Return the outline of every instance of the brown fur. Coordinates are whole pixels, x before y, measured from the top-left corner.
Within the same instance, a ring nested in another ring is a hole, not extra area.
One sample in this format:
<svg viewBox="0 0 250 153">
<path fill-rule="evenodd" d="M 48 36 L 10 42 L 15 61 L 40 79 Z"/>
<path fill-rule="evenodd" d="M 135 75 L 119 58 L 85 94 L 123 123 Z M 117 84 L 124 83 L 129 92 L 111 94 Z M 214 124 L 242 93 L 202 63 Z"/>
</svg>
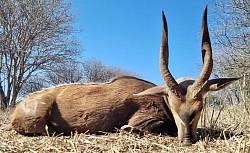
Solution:
<svg viewBox="0 0 250 153">
<path fill-rule="evenodd" d="M 19 104 L 17 106 L 11 117 L 11 121 L 8 128 L 23 134 L 38 133 L 45 133 L 45 126 L 47 125 L 50 132 L 62 132 L 66 134 L 76 131 L 81 132 L 98 133 L 102 131 L 105 132 L 110 132 L 117 128 L 127 124 L 139 129 L 152 132 L 163 133 L 174 135 L 177 131 L 172 115 L 166 105 L 165 101 L 161 97 L 147 96 L 133 96 L 134 93 L 138 93 L 155 86 L 154 84 L 134 77 L 123 76 L 115 79 L 109 83 L 101 84 L 74 84 L 62 85 L 33 93 Z"/>
</svg>

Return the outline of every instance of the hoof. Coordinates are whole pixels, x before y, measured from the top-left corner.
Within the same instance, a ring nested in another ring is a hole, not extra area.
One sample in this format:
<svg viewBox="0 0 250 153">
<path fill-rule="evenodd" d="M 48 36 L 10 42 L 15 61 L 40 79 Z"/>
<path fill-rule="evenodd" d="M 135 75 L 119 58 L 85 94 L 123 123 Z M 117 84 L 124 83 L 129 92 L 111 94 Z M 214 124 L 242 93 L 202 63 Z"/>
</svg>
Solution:
<svg viewBox="0 0 250 153">
<path fill-rule="evenodd" d="M 0 129 L 2 130 L 11 131 L 12 130 L 12 126 L 10 124 L 6 125 L 5 124 L 1 126 Z"/>
<path fill-rule="evenodd" d="M 142 131 L 139 129 L 129 125 L 125 125 L 121 127 L 121 130 L 131 133 L 140 134 L 138 135 L 143 135 L 144 134 L 143 131 Z"/>
</svg>

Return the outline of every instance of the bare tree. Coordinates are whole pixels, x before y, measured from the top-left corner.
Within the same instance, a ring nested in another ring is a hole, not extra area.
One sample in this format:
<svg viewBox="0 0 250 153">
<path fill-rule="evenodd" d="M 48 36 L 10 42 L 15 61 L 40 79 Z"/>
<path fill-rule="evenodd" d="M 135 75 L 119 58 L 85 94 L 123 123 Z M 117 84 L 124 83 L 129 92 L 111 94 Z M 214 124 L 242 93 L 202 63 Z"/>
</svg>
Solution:
<svg viewBox="0 0 250 153">
<path fill-rule="evenodd" d="M 46 78 L 43 77 L 38 75 L 34 75 L 30 77 L 29 78 L 23 85 L 21 89 L 18 97 L 21 98 L 25 97 L 26 96 L 30 93 L 40 90 L 44 88 L 46 88 L 50 86 L 49 83 Z"/>
<path fill-rule="evenodd" d="M 106 65 L 102 62 L 95 59 L 92 59 L 85 61 L 83 65 L 84 69 L 83 73 L 84 73 L 85 78 L 85 82 L 105 82 L 110 80 L 110 79 L 115 77 L 124 75 L 135 76 L 139 77 L 139 75 L 135 73 L 130 72 L 130 71 L 115 67 L 108 66 Z"/>
<path fill-rule="evenodd" d="M 72 26 L 75 16 L 69 12 L 70 4 L 60 0 L 55 1 L 47 0 L 42 0 L 38 1 L 34 0 L 5 0 L 0 2 L 0 99 L 2 108 L 6 108 L 9 104 L 14 105 L 19 92 L 25 82 L 36 72 L 50 69 L 54 64 L 66 61 L 72 58 L 79 53 L 79 49 L 77 47 L 77 42 L 73 39 L 72 35 L 75 30 Z"/>
<path fill-rule="evenodd" d="M 81 65 L 82 63 L 75 61 L 68 61 L 70 62 L 60 63 L 58 64 L 50 70 L 47 71 L 43 73 L 31 76 L 28 80 L 24 83 L 20 92 L 20 97 L 23 97 L 30 93 L 46 88 L 60 84 L 72 83 L 79 82 L 83 82 L 83 77 L 84 79 L 82 67 Z"/>
<path fill-rule="evenodd" d="M 84 79 L 83 73 L 82 66 L 81 68 L 81 63 L 74 61 L 69 61 L 71 62 L 62 63 L 64 64 L 59 64 L 51 70 L 47 72 L 46 71 L 45 77 L 51 86 L 52 85 L 56 85 L 60 84 L 69 83 L 83 82 L 83 77 Z"/>
<path fill-rule="evenodd" d="M 90 82 L 104 82 L 108 81 L 112 78 L 123 75 L 131 75 L 139 77 L 139 75 L 123 69 L 115 67 L 107 66 L 102 62 L 95 59 L 90 59 L 83 63 L 75 61 L 71 61 L 57 64 L 56 66 L 47 71 L 43 73 L 32 76 L 24 83 L 22 88 L 20 92 L 20 96 L 21 98 L 32 92 L 55 85 L 69 83 L 74 83 L 79 82 L 77 83 Z"/>
<path fill-rule="evenodd" d="M 214 8 L 215 20 L 213 35 L 214 33 L 214 44 L 216 52 L 215 60 L 216 66 L 216 75 L 231 76 L 242 77 L 241 81 L 239 82 L 237 90 L 235 89 L 230 91 L 234 97 L 230 97 L 232 101 L 238 100 L 246 103 L 250 103 L 250 63 L 250 25 L 250 0 L 230 0 L 226 1 L 220 0 L 214 0 Z"/>
</svg>

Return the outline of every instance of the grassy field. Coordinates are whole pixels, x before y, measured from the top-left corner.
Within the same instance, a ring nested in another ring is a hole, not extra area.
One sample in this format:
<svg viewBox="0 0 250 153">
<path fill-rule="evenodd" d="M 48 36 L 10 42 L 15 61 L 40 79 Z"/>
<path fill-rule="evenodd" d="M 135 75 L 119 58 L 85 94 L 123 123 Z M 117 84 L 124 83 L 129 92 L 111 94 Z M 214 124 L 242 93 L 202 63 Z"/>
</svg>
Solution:
<svg viewBox="0 0 250 153">
<path fill-rule="evenodd" d="M 108 152 L 112 153 L 125 152 L 137 153 L 153 152 L 157 153 L 164 152 L 215 152 L 243 152 L 250 153 L 250 116 L 245 108 L 241 105 L 237 105 L 224 108 L 219 108 L 215 109 L 211 108 L 205 108 L 202 114 L 202 117 L 200 121 L 198 133 L 200 140 L 191 146 L 182 148 L 177 139 L 178 138 L 159 135 L 153 135 L 149 134 L 141 135 L 129 133 L 123 131 L 119 131 L 116 133 L 108 133 L 101 135 L 94 135 L 73 133 L 71 136 L 54 135 L 50 136 L 35 136 L 29 137 L 18 134 L 13 131 L 6 131 L 0 130 L 0 152 L 78 152 L 87 152 L 91 153 L 98 152 Z M 9 112 L 1 112 L 0 117 L 0 125 L 8 123 Z"/>
</svg>

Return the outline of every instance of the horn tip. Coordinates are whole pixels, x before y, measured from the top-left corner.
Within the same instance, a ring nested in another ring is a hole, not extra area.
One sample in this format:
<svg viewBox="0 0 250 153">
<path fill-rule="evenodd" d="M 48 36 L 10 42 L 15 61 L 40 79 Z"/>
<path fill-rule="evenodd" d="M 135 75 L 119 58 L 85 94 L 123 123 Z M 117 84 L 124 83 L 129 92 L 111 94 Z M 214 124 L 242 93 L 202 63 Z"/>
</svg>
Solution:
<svg viewBox="0 0 250 153">
<path fill-rule="evenodd" d="M 207 9 L 208 7 L 207 4 L 204 10 L 203 17 L 204 22 L 206 22 L 207 18 Z"/>
<path fill-rule="evenodd" d="M 163 22 L 167 20 L 166 19 L 164 11 L 162 9 L 162 18 Z"/>
<path fill-rule="evenodd" d="M 163 9 L 161 12 L 162 12 L 162 16 L 165 16 Z"/>
<path fill-rule="evenodd" d="M 163 26 L 166 31 L 167 28 L 167 24 L 166 17 L 163 10 L 162 11 L 162 18 Z"/>
<path fill-rule="evenodd" d="M 208 7 L 207 4 L 204 10 L 202 22 L 202 42 L 209 42 L 210 43 L 209 33 L 208 29 L 207 16 L 207 9 Z"/>
</svg>

